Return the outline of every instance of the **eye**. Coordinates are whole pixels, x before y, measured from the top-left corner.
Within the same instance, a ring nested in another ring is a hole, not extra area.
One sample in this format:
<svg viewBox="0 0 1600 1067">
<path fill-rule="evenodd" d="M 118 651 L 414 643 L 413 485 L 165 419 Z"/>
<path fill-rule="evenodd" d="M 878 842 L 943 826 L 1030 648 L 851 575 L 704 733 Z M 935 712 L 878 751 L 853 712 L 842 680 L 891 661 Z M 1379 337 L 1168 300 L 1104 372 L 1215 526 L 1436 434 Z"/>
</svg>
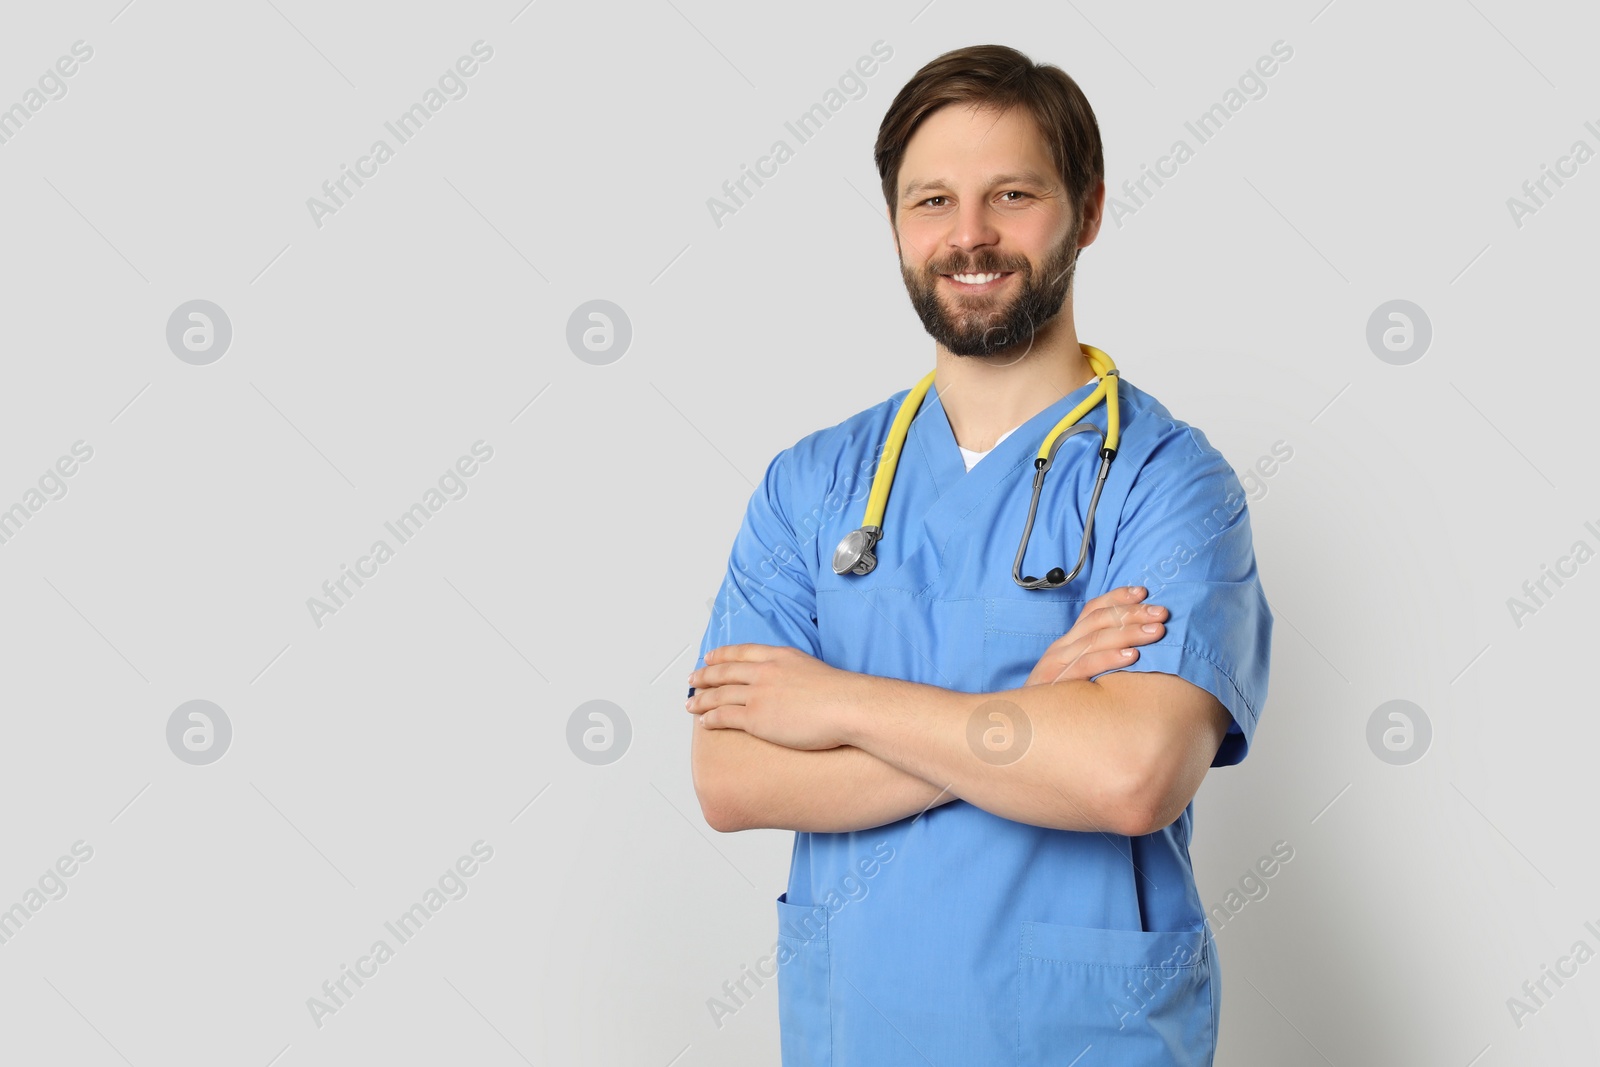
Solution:
<svg viewBox="0 0 1600 1067">
<path fill-rule="evenodd" d="M 1019 197 L 1030 197 L 1030 194 L 1017 190 L 1010 190 L 1002 193 L 1001 195 L 1004 196 L 1015 195 Z M 1015 203 L 1016 201 L 1008 201 Z"/>
<path fill-rule="evenodd" d="M 925 199 L 918 204 L 919 207 L 928 205 L 932 200 L 942 200 L 947 198 L 941 195 L 940 195 Z"/>
</svg>

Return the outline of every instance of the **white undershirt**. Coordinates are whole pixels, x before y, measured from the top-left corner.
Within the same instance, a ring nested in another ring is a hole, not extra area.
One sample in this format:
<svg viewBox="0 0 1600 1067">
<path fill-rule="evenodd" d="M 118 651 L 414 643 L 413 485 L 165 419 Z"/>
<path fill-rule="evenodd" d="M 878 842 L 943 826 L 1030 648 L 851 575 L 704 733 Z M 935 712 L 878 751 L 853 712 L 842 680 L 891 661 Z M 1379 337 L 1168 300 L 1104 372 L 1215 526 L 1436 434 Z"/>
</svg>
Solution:
<svg viewBox="0 0 1600 1067">
<path fill-rule="evenodd" d="M 974 465 L 1007 438 L 1018 427 L 1015 427 L 1000 436 L 990 450 L 980 451 L 974 451 L 958 445 L 964 461 L 966 470 L 970 471 Z M 1098 378 L 1091 378 L 1087 384 L 1093 384 Z"/>
</svg>

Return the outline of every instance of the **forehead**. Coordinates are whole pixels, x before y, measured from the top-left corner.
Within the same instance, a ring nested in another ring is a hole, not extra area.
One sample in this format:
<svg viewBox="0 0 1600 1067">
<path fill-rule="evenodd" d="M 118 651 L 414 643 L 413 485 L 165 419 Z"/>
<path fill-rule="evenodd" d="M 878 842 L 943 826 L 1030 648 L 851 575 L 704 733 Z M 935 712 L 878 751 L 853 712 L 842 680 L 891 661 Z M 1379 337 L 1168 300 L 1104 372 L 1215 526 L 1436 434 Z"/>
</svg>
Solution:
<svg viewBox="0 0 1600 1067">
<path fill-rule="evenodd" d="M 1057 180 L 1049 149 L 1030 113 L 1019 107 L 1004 111 L 965 104 L 946 105 L 925 118 L 908 142 L 899 173 L 899 186 L 908 193 L 916 186 L 982 183 L 1001 175 L 1017 176 L 1031 173 L 1051 185 Z"/>
</svg>

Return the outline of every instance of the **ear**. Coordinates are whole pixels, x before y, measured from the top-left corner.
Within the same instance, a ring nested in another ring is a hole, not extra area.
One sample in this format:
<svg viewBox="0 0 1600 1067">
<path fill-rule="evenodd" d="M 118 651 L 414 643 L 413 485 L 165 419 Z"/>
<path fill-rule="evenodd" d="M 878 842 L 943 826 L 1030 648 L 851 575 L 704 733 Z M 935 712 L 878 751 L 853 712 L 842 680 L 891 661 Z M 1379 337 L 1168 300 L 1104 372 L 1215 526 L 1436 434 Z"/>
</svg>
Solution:
<svg viewBox="0 0 1600 1067">
<path fill-rule="evenodd" d="M 1083 207 L 1083 223 L 1079 238 L 1079 248 L 1087 247 L 1094 241 L 1099 231 L 1103 220 L 1105 193 L 1105 183 L 1102 178 L 1090 193 Z"/>
</svg>

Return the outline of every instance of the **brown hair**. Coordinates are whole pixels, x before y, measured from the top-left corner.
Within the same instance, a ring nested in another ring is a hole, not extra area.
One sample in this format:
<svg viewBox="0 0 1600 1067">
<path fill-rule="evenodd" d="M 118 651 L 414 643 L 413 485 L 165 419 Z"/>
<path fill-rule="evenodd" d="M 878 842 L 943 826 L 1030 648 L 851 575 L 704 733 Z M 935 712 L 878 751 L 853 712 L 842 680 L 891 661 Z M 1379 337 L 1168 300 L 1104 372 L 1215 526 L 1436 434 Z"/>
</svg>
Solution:
<svg viewBox="0 0 1600 1067">
<path fill-rule="evenodd" d="M 1078 213 L 1104 175 L 1103 149 L 1095 113 L 1077 83 L 1058 66 L 1034 63 L 1023 53 L 1004 45 L 977 45 L 947 52 L 924 65 L 897 94 L 881 123 L 874 154 L 892 221 L 897 218 L 897 180 L 907 144 L 923 120 L 943 106 L 962 103 L 1003 109 L 1021 106 L 1032 116 L 1046 141 L 1057 170 L 1065 183 L 1069 202 Z"/>
</svg>

